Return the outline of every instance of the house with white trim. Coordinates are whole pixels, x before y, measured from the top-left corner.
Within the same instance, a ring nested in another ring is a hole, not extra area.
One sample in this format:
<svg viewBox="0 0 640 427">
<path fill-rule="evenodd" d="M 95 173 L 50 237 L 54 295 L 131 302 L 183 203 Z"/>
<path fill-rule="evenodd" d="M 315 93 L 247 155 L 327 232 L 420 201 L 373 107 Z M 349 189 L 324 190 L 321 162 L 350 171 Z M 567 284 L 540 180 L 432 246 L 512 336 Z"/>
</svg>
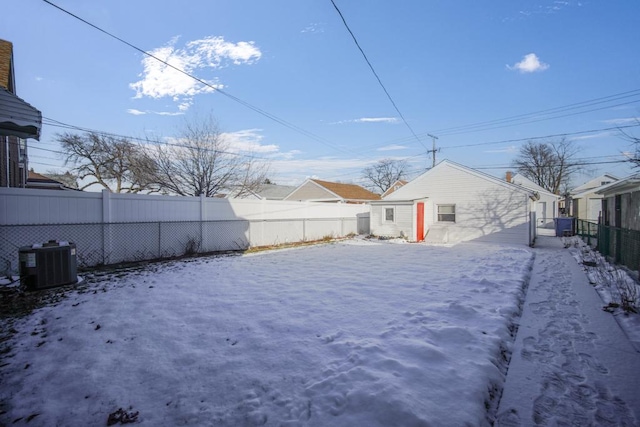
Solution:
<svg viewBox="0 0 640 427">
<path fill-rule="evenodd" d="M 307 179 L 306 181 L 286 196 L 283 200 L 300 201 L 355 203 L 366 203 L 372 200 L 380 200 L 380 195 L 374 193 L 358 185 L 332 182 L 315 179 Z"/>
<path fill-rule="evenodd" d="M 510 182 L 514 184 L 519 185 L 534 192 L 538 193 L 539 198 L 536 202 L 536 225 L 539 227 L 550 228 L 554 228 L 554 218 L 558 216 L 558 209 L 561 196 L 555 194 L 549 191 L 520 174 L 517 174 L 512 177 Z"/>
<path fill-rule="evenodd" d="M 583 184 L 571 190 L 571 201 L 572 205 L 571 212 L 572 216 L 576 218 L 593 222 L 597 222 L 601 212 L 603 195 L 597 192 L 601 189 L 619 180 L 620 179 L 610 174 L 604 174 L 590 180 Z"/>
<path fill-rule="evenodd" d="M 535 221 L 536 203 L 539 197 L 537 193 L 524 187 L 450 161 L 445 160 L 381 200 L 371 202 L 371 216 L 370 220 L 371 234 L 379 236 L 398 237 L 402 236 L 411 241 L 424 241 L 430 243 L 454 243 L 466 241 L 476 241 L 522 245 L 532 245 L 535 240 Z"/>
<path fill-rule="evenodd" d="M 602 223 L 607 226 L 640 231 L 640 174 L 636 174 L 601 187 L 595 190 L 597 194 L 603 197 L 602 204 Z"/>
</svg>

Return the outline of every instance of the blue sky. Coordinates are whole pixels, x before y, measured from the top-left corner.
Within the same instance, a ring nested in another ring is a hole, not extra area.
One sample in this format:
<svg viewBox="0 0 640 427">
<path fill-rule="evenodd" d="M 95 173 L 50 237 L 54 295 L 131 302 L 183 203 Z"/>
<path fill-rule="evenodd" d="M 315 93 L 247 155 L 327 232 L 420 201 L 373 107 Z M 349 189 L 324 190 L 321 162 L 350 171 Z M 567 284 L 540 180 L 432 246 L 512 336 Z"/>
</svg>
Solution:
<svg viewBox="0 0 640 427">
<path fill-rule="evenodd" d="M 361 184 L 361 169 L 383 158 L 407 159 L 414 174 L 431 165 L 431 135 L 437 136 L 437 160 L 448 159 L 502 177 L 526 139 L 562 134 L 574 139 L 586 164 L 622 160 L 631 147 L 612 127 L 630 125 L 640 116 L 640 3 L 636 0 L 597 1 L 473 0 L 447 1 L 417 0 L 383 1 L 334 0 L 401 114 L 401 118 L 374 76 L 330 0 L 233 0 L 172 2 L 144 0 L 51 0 L 57 5 L 132 44 L 163 59 L 235 97 L 239 102 L 170 69 L 41 0 L 15 0 L 4 3 L 0 38 L 13 42 L 17 94 L 42 112 L 45 118 L 41 141 L 30 140 L 30 166 L 40 172 L 63 169 L 55 134 L 68 130 L 54 125 L 53 120 L 79 127 L 135 137 L 162 140 L 173 137 L 186 121 L 213 114 L 236 149 L 270 161 L 272 182 L 296 185 L 308 177 Z M 625 163 L 590 164 L 588 174 L 576 177 L 576 184 L 606 171 L 622 177 L 633 172 Z M 640 136 L 640 127 L 626 129 Z M 261 114 L 243 104 L 248 104 L 267 114 Z"/>
</svg>

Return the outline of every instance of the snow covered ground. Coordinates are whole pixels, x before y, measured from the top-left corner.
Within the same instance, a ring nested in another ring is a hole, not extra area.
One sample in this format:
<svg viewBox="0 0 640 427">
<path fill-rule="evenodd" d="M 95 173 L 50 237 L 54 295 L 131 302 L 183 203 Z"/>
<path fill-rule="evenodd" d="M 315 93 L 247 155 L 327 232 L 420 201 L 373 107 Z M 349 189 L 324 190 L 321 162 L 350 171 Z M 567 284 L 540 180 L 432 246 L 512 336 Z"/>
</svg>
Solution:
<svg viewBox="0 0 640 427">
<path fill-rule="evenodd" d="M 592 267 L 582 266 L 583 255 L 595 256 L 580 244 L 564 246 L 562 239 L 539 236 L 534 251 L 536 255 L 530 283 L 499 408 L 496 426 L 505 427 L 534 426 L 636 426 L 640 418 L 640 354 L 633 346 L 634 329 L 638 329 L 638 315 L 625 315 L 620 308 L 609 312 L 602 310 L 611 300 L 611 288 L 600 283 Z"/>
<path fill-rule="evenodd" d="M 534 258 L 531 249 L 470 244 L 447 247 L 354 240 L 341 243 L 239 256 L 208 258 L 152 265 L 141 271 L 115 274 L 101 279 L 89 277 L 84 291 L 70 291 L 62 301 L 39 309 L 12 324 L 15 332 L 0 362 L 0 424 L 38 426 L 105 425 L 111 413 L 115 421 L 129 415 L 143 425 L 215 425 L 226 426 L 281 425 L 330 426 L 453 426 L 490 424 L 504 379 L 504 354 L 513 338 L 510 330 L 519 313 Z"/>
<path fill-rule="evenodd" d="M 585 271 L 590 283 L 601 297 L 603 304 L 614 316 L 635 348 L 640 352 L 640 315 L 632 315 L 621 307 L 615 307 L 624 299 L 636 300 L 634 305 L 637 309 L 640 305 L 640 286 L 637 272 L 630 272 L 623 267 L 613 265 L 605 260 L 603 256 L 577 237 L 565 239 L 564 244 L 577 262 L 585 266 Z"/>
</svg>

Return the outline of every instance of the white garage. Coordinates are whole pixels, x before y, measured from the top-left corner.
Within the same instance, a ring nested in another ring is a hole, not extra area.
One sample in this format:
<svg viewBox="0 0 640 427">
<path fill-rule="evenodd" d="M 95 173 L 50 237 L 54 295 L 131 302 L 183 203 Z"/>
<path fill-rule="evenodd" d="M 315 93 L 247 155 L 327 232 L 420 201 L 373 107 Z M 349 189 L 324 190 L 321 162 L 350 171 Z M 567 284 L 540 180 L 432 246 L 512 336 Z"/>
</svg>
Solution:
<svg viewBox="0 0 640 427">
<path fill-rule="evenodd" d="M 454 243 L 471 240 L 498 243 L 532 245 L 535 239 L 535 213 L 538 194 L 521 186 L 512 184 L 492 176 L 450 161 L 444 160 L 431 169 L 392 193 L 380 201 L 371 202 L 371 233 L 378 236 L 403 237 L 411 241 L 424 241 L 432 243 Z"/>
</svg>

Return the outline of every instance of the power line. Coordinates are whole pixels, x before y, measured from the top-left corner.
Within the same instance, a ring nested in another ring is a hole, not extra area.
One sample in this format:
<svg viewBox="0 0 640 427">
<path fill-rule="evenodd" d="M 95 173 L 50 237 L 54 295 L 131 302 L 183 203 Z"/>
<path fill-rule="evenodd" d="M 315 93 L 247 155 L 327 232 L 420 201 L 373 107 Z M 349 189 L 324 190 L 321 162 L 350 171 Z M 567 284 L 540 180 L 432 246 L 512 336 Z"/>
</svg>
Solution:
<svg viewBox="0 0 640 427">
<path fill-rule="evenodd" d="M 438 129 L 434 131 L 439 134 L 450 135 L 455 135 L 497 129 L 512 126 L 527 124 L 591 112 L 630 104 L 640 102 L 640 100 L 635 100 L 588 110 L 577 111 L 573 113 L 558 115 L 557 113 L 581 109 L 591 106 L 620 100 L 640 95 L 640 88 L 628 91 L 566 105 L 498 119 L 447 128 Z M 411 138 L 403 137 L 375 145 L 378 146 L 385 145 L 391 143 L 397 143 L 408 142 Z M 535 120 L 530 120 L 546 113 L 554 113 L 555 115 L 547 114 L 547 117 L 539 118 Z M 423 135 L 428 135 L 428 131 L 420 134 Z M 517 122 L 510 125 L 503 124 Z M 502 126 L 489 126 L 494 124 Z"/>
<path fill-rule="evenodd" d="M 571 163 L 570 166 L 588 166 L 592 165 L 615 164 L 628 163 L 631 161 L 628 159 L 624 160 L 603 161 L 597 162 L 581 162 Z M 484 170 L 491 169 L 514 169 L 513 165 L 509 166 L 494 166 L 476 167 L 472 167 L 472 169 Z M 554 164 L 550 164 L 546 166 L 554 166 Z"/>
<path fill-rule="evenodd" d="M 446 149 L 465 148 L 470 147 L 492 145 L 498 144 L 529 141 L 532 140 L 585 134 L 605 131 L 625 129 L 640 126 L 639 124 L 621 126 L 595 129 L 559 134 L 552 134 L 540 136 L 535 136 L 523 138 L 467 144 L 447 147 L 442 147 Z M 156 140 L 106 132 L 66 123 L 47 117 L 43 117 L 43 121 L 48 121 L 50 126 L 55 126 L 67 129 L 79 130 L 85 132 L 92 132 L 97 134 L 119 138 L 129 139 L 138 141 L 170 146 L 185 147 L 185 145 Z M 245 154 L 216 150 L 221 153 L 241 156 L 261 160 L 268 161 L 269 159 L 262 157 Z M 56 150 L 30 145 L 30 148 L 49 152 L 57 154 L 65 155 L 66 153 Z M 404 160 L 408 160 L 421 157 L 429 151 L 421 152 L 420 153 L 402 158 Z M 513 166 L 502 166 L 488 167 L 488 166 L 481 169 L 507 169 Z M 352 175 L 352 173 L 345 173 L 343 174 L 333 175 L 332 179 L 338 178 L 345 176 Z M 421 172 L 424 168 L 417 169 L 408 171 L 409 174 Z M 38 144 L 45 144 L 41 141 L 37 141 Z M 599 156 L 595 158 L 602 158 L 603 156 Z"/>
<path fill-rule="evenodd" d="M 636 124 L 632 125 L 627 125 L 612 127 L 602 128 L 580 131 L 560 133 L 558 134 L 551 134 L 540 136 L 534 136 L 522 138 L 476 143 L 448 146 L 438 148 L 438 151 L 457 148 L 461 148 L 508 143 L 542 139 L 548 139 L 560 137 L 568 137 L 576 135 L 582 135 L 592 133 L 616 130 L 620 130 L 628 128 L 640 126 L 640 124 Z M 372 148 L 376 146 L 371 146 L 367 148 Z"/>
<path fill-rule="evenodd" d="M 506 143 L 527 141 L 539 139 L 546 139 L 579 135 L 598 132 L 623 129 L 632 127 L 636 127 L 640 126 L 638 123 L 634 125 L 629 125 L 596 129 L 583 131 L 569 132 L 568 133 L 552 134 L 541 136 L 522 138 L 488 142 L 477 143 L 460 145 L 455 146 L 443 147 L 444 149 L 461 148 Z"/>
<path fill-rule="evenodd" d="M 112 38 L 151 58 L 180 73 L 193 79 L 199 83 L 213 89 L 228 98 L 265 117 L 279 124 L 305 136 L 338 151 L 349 152 L 316 135 L 311 132 L 280 118 L 229 93 L 173 65 L 121 38 L 59 6 L 48 0 L 42 0 L 46 3 Z"/>
<path fill-rule="evenodd" d="M 35 164 L 43 166 L 49 166 L 58 168 L 62 167 L 60 165 L 56 165 L 48 163 L 44 163 L 35 161 L 29 161 L 29 164 Z"/>
<path fill-rule="evenodd" d="M 336 4 L 334 0 L 330 0 L 341 19 L 345 27 L 351 36 L 356 45 L 384 92 L 403 122 L 410 131 L 417 141 L 426 149 L 426 148 L 418 136 L 413 129 L 409 124 L 397 106 L 395 102 L 381 80 L 358 41 L 355 35 L 349 26 L 346 20 L 338 6 Z"/>
<path fill-rule="evenodd" d="M 640 100 L 631 101 L 592 109 L 559 115 L 522 122 L 510 124 L 506 124 L 499 126 L 489 127 L 480 129 L 447 133 L 444 135 L 456 135 L 489 130 L 497 129 L 514 126 L 519 126 L 519 125 L 535 123 L 547 120 L 555 119 L 577 115 L 586 113 L 590 112 L 599 111 L 612 108 L 631 104 L 635 103 L 640 102 Z"/>
<path fill-rule="evenodd" d="M 595 129 L 557 134 L 551 134 L 539 136 L 534 136 L 516 139 L 512 139 L 468 144 L 459 145 L 447 147 L 442 147 L 438 148 L 438 151 L 442 150 L 460 148 L 501 144 L 507 143 L 531 141 L 541 139 L 549 139 L 559 137 L 564 137 L 576 135 L 580 135 L 605 131 L 618 130 L 640 126 L 640 124 L 635 124 L 633 125 L 628 125 L 604 128 Z M 426 151 L 414 155 L 401 158 L 401 160 L 407 160 L 419 157 L 430 152 L 431 151 Z M 334 175 L 336 177 L 351 175 L 350 173 L 344 173 L 346 174 Z M 510 168 L 513 166 L 496 166 L 496 168 Z M 413 171 L 407 173 L 413 173 L 419 171 L 423 171 L 424 169 Z M 598 156 L 594 158 L 610 157 L 612 156 Z M 486 167 L 483 169 L 492 169 L 492 167 Z"/>
<path fill-rule="evenodd" d="M 557 107 L 511 116 L 505 118 L 486 121 L 440 129 L 436 132 L 448 134 L 453 131 L 467 130 L 472 128 L 483 127 L 494 124 L 500 124 L 508 122 L 512 122 L 521 119 L 526 119 L 531 116 L 536 116 L 544 114 L 563 112 L 614 101 L 640 95 L 640 89 L 636 89 L 607 96 L 579 102 Z M 614 106 L 606 106 L 609 108 Z M 589 112 L 594 110 L 589 110 Z"/>
<path fill-rule="evenodd" d="M 50 126 L 83 131 L 83 132 L 92 133 L 104 136 L 150 143 L 157 145 L 163 145 L 184 148 L 190 148 L 190 146 L 185 144 L 172 143 L 163 141 L 118 134 L 82 127 L 61 122 L 44 116 L 42 120 L 49 121 L 49 123 L 44 123 Z M 204 149 L 204 151 L 216 152 L 217 153 L 262 160 L 268 160 L 266 158 L 252 155 L 233 152 L 215 149 Z M 50 150 L 48 150 L 54 152 L 56 151 Z"/>
</svg>

